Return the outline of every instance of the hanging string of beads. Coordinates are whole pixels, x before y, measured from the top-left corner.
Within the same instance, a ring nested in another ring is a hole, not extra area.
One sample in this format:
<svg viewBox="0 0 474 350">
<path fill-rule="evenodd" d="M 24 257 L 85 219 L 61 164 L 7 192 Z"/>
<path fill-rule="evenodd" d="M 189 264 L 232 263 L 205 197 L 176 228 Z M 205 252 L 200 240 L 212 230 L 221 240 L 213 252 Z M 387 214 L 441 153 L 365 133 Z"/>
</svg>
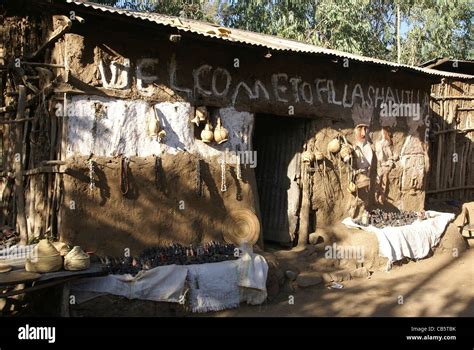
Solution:
<svg viewBox="0 0 474 350">
<path fill-rule="evenodd" d="M 160 157 L 159 156 L 155 156 L 155 187 L 156 185 L 157 189 L 162 190 L 162 181 L 161 177 L 162 167 L 162 161 Z"/>
<path fill-rule="evenodd" d="M 201 171 L 201 160 L 199 159 L 197 159 L 196 170 L 196 177 L 195 181 L 196 185 L 196 192 L 198 196 L 202 196 L 202 190 Z"/>
<path fill-rule="evenodd" d="M 120 160 L 121 166 L 120 172 L 121 174 L 120 188 L 121 194 L 125 196 L 128 193 L 129 189 L 128 169 L 128 158 L 122 156 Z"/>
<path fill-rule="evenodd" d="M 89 161 L 89 176 L 90 180 L 89 185 L 89 189 L 92 191 L 95 187 L 95 182 L 94 178 L 95 172 L 95 165 L 93 160 L 91 158 Z"/>
<path fill-rule="evenodd" d="M 236 161 L 236 175 L 238 180 L 242 180 L 241 164 L 240 155 L 238 155 Z"/>
<path fill-rule="evenodd" d="M 226 163 L 224 158 L 221 162 L 221 192 L 225 192 L 227 191 L 226 180 L 226 173 L 225 175 L 226 169 Z"/>
</svg>

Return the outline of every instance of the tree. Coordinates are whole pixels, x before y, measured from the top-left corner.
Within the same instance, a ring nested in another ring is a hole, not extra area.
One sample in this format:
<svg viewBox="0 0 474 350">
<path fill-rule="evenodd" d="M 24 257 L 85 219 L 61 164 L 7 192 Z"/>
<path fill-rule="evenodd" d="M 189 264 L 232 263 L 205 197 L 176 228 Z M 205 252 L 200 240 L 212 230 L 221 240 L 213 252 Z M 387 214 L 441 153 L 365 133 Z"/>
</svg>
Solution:
<svg viewBox="0 0 474 350">
<path fill-rule="evenodd" d="M 474 59 L 472 36 L 473 32 L 473 23 L 474 9 L 469 1 L 456 0 L 450 1 L 421 0 L 414 2 L 414 6 L 404 9 L 407 23 L 409 24 L 409 29 L 405 38 L 402 43 L 402 61 L 405 63 L 415 65 L 437 57 L 446 57 L 462 59 Z"/>
</svg>

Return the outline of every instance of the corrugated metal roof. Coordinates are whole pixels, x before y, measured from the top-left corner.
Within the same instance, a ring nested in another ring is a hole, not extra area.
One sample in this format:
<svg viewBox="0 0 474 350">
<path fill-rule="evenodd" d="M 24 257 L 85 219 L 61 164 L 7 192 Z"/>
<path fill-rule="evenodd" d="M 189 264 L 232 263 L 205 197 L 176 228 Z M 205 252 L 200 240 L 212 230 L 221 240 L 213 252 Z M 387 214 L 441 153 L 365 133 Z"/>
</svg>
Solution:
<svg viewBox="0 0 474 350">
<path fill-rule="evenodd" d="M 154 13 L 126 10 L 84 1 L 83 2 L 67 0 L 67 2 L 83 7 L 90 8 L 95 10 L 152 22 L 158 24 L 175 28 L 179 30 L 234 43 L 238 43 L 266 48 L 275 51 L 284 51 L 334 56 L 342 58 L 346 58 L 357 61 L 385 66 L 393 68 L 401 68 L 429 75 L 465 79 L 473 79 L 474 76 L 464 74 L 454 73 L 396 63 L 335 50 L 325 48 L 292 40 L 284 39 L 274 36 L 231 28 L 227 28 L 200 21 Z"/>
</svg>

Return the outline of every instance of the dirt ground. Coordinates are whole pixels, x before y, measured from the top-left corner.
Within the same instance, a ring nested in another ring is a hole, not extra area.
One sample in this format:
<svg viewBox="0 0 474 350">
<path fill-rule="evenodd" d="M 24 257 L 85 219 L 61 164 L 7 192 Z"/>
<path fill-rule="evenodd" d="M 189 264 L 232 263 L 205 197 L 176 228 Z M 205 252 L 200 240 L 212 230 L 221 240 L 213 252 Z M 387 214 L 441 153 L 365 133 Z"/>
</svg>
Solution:
<svg viewBox="0 0 474 350">
<path fill-rule="evenodd" d="M 411 317 L 430 316 L 434 317 L 453 316 L 474 316 L 474 249 L 470 249 L 454 258 L 448 251 L 417 262 L 413 261 L 401 266 L 396 266 L 389 272 L 375 271 L 369 278 L 361 278 L 342 282 L 344 289 L 329 289 L 323 284 L 306 288 L 297 289 L 293 292 L 289 290 L 281 292 L 276 299 L 259 306 L 249 306 L 243 305 L 238 309 L 222 311 L 211 315 L 218 317 L 267 317 L 300 316 L 307 317 L 342 316 L 407 316 Z M 294 296 L 294 304 L 289 304 L 290 296 Z"/>
<path fill-rule="evenodd" d="M 237 309 L 205 314 L 192 314 L 176 304 L 127 299 L 110 295 L 102 296 L 72 308 L 72 316 L 109 316 L 118 317 L 125 316 L 140 317 L 147 316 L 174 317 L 309 317 L 338 317 L 342 316 L 365 317 L 375 316 L 384 317 L 413 317 L 474 316 L 474 249 L 469 249 L 455 227 L 451 223 L 439 245 L 429 257 L 416 261 L 404 261 L 395 263 L 390 272 L 385 272 L 385 258 L 370 259 L 364 266 L 370 272 L 370 276 L 342 280 L 343 289 L 330 289 L 324 279 L 312 286 L 300 287 L 297 282 L 285 277 L 285 272 L 290 270 L 301 275 L 322 276 L 326 273 L 353 271 L 356 266 L 353 261 L 339 261 L 335 259 L 326 259 L 316 247 L 310 246 L 303 250 L 278 250 L 268 245 L 265 252 L 258 252 L 266 257 L 270 267 L 267 283 L 268 299 L 263 305 L 251 306 L 243 304 Z M 369 249 L 371 241 L 361 232 L 348 232 L 353 236 L 342 240 L 342 235 L 336 238 L 339 244 L 365 242 L 365 247 Z M 366 249 L 366 258 L 377 252 Z"/>
</svg>

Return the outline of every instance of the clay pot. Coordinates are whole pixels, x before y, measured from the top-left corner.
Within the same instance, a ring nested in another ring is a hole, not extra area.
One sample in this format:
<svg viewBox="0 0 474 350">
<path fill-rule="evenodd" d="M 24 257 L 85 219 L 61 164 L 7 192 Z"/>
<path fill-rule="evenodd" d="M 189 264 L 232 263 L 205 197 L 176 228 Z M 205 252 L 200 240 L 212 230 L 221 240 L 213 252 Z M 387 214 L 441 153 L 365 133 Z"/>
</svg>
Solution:
<svg viewBox="0 0 474 350">
<path fill-rule="evenodd" d="M 327 148 L 329 152 L 333 153 L 337 153 L 340 151 L 341 147 L 341 146 L 340 142 L 338 138 L 335 138 L 329 142 Z"/>
<path fill-rule="evenodd" d="M 214 133 L 214 140 L 219 144 L 221 144 L 227 141 L 228 139 L 228 133 L 227 129 L 224 128 L 221 123 L 221 119 L 219 118 L 218 118 L 216 127 Z"/>
<path fill-rule="evenodd" d="M 214 134 L 212 130 L 212 127 L 209 121 L 208 121 L 204 129 L 201 133 L 201 140 L 206 143 L 209 143 L 213 141 L 214 139 Z"/>
<path fill-rule="evenodd" d="M 346 163 L 350 160 L 351 152 L 352 154 L 352 149 L 350 145 L 348 144 L 343 144 L 341 148 L 340 155 L 344 162 Z"/>
</svg>

